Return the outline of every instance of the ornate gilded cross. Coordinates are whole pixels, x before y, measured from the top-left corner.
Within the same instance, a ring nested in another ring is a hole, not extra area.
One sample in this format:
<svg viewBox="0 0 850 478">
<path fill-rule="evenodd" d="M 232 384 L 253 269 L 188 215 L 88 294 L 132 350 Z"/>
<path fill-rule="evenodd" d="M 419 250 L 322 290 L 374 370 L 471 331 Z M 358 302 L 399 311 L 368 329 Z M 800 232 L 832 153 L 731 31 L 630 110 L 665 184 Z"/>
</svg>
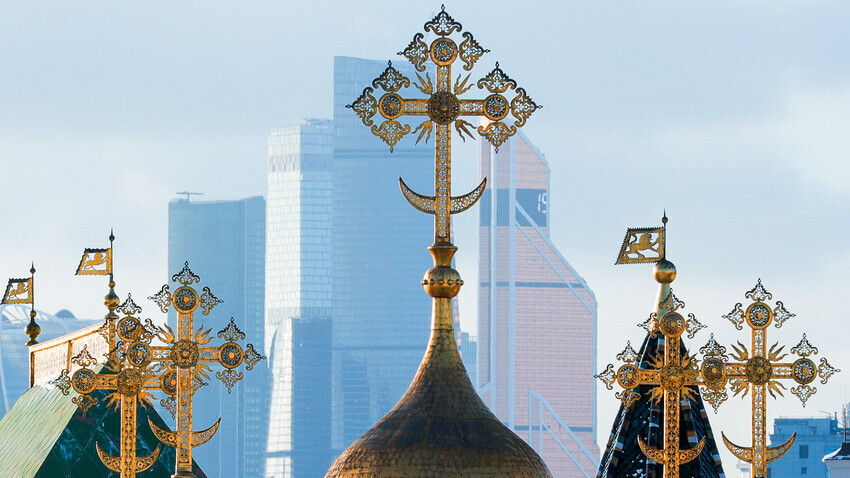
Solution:
<svg viewBox="0 0 850 478">
<path fill-rule="evenodd" d="M 463 140 L 465 135 L 471 138 L 473 125 L 460 117 L 479 116 L 490 120 L 489 124 L 477 128 L 478 133 L 488 139 L 496 149 L 522 126 L 533 112 L 540 108 L 515 81 L 506 75 L 498 66 L 476 83 L 478 89 L 485 88 L 491 93 L 485 99 L 461 99 L 457 98 L 473 86 L 468 84 L 471 73 L 464 78 L 459 74 L 452 85 L 452 66 L 458 59 L 463 62 L 463 69 L 469 72 L 483 54 L 489 51 L 482 48 L 469 32 L 463 32 L 463 40 L 459 45 L 448 36 L 462 31 L 462 25 L 449 16 L 444 9 L 424 25 L 424 31 L 438 36 L 429 45 L 424 42 L 425 35 L 417 32 L 406 49 L 399 53 L 412 63 L 417 72 L 418 83 L 412 83 L 426 98 L 403 98 L 398 91 L 411 86 L 411 81 L 389 63 L 384 72 L 372 82 L 372 87 L 366 87 L 358 99 L 349 106 L 360 116 L 364 125 L 371 127 L 371 131 L 389 145 L 391 151 L 401 138 L 411 132 L 411 127 L 396 120 L 405 115 L 428 117 L 414 129 L 413 134 L 418 132 L 417 143 L 424 137 L 427 141 L 435 129 L 435 196 L 425 196 L 415 193 L 400 178 L 400 186 L 406 199 L 418 210 L 435 215 L 435 243 L 450 243 L 450 215 L 469 209 L 480 197 L 486 184 L 486 179 L 470 193 L 457 197 L 451 197 L 451 130 L 452 124 Z M 435 83 L 428 73 L 422 78 L 428 59 L 436 65 Z M 381 88 L 385 93 L 376 100 L 372 94 L 376 88 Z M 378 125 L 371 119 L 379 112 L 384 121 Z M 517 93 L 510 101 L 503 95 L 510 89 Z M 514 119 L 505 121 L 510 113 Z"/>
<path fill-rule="evenodd" d="M 776 306 L 772 308 L 764 301 L 772 299 L 772 294 L 765 290 L 760 279 L 755 287 L 746 293 L 745 297 L 754 301 L 744 310 L 738 302 L 731 312 L 723 317 L 731 321 L 738 330 L 742 330 L 744 320 L 751 329 L 751 353 L 739 341 L 731 357 L 735 362 L 730 362 L 725 348 L 717 343 L 712 335 L 707 345 L 699 350 L 705 356 L 701 369 L 701 374 L 705 386 L 703 395 L 716 411 L 721 403 L 728 398 L 725 387 L 728 382 L 734 395 L 742 394 L 742 398 L 751 392 L 752 406 L 752 447 L 743 447 L 733 443 L 723 434 L 724 443 L 738 459 L 752 464 L 752 478 L 765 478 L 767 471 L 767 464 L 780 458 L 790 449 L 796 437 L 796 433 L 785 443 L 772 447 L 766 446 L 766 394 L 783 396 L 782 390 L 786 388 L 779 380 L 792 379 L 798 384 L 790 390 L 805 406 L 807 399 L 818 390 L 810 385 L 819 375 L 822 384 L 826 384 L 830 376 L 840 371 L 829 365 L 826 358 L 821 358 L 819 366 L 807 356 L 818 353 L 818 349 L 809 344 L 804 333 L 802 340 L 789 351 L 801 357 L 793 362 L 780 362 L 787 354 L 782 353 L 783 348 L 776 344 L 767 349 L 767 329 L 773 322 L 778 329 L 794 315 L 786 310 L 782 301 L 776 301 Z"/>
<path fill-rule="evenodd" d="M 190 285 L 201 280 L 189 268 L 187 262 L 182 271 L 171 278 L 181 286 L 172 295 L 167 284 L 152 298 L 165 313 L 172 304 L 177 310 L 179 324 L 177 337 L 168 326 L 161 330 L 149 318 L 143 323 L 137 316 L 143 311 L 130 298 L 113 310 L 124 315 L 117 323 L 99 330 L 107 339 L 110 329 L 117 335 L 117 345 L 109 354 L 106 367 L 114 373 L 97 373 L 90 368 L 97 363 L 85 347 L 71 362 L 80 367 L 70 377 L 67 369 L 52 382 L 66 394 L 73 388 L 78 394 L 72 400 L 85 412 L 99 400 L 90 394 L 96 390 L 113 390 L 108 397 L 109 405 L 120 405 L 121 419 L 121 453 L 119 457 L 109 456 L 96 444 L 98 454 L 105 465 L 125 478 L 130 478 L 152 466 L 159 454 L 159 447 L 148 457 L 136 458 L 137 403 L 150 406 L 152 397 L 149 391 L 160 390 L 170 397 L 160 402 L 177 417 L 177 431 L 163 430 L 149 421 L 154 434 L 164 443 L 177 449 L 176 476 L 192 477 L 192 449 L 209 441 L 217 431 L 219 422 L 198 433 L 192 430 L 192 406 L 194 391 L 207 384 L 201 377 L 208 377 L 206 363 L 217 362 L 226 369 L 215 374 L 230 391 L 235 383 L 243 378 L 243 374 L 235 370 L 244 362 L 249 371 L 263 358 L 250 343 L 245 350 L 236 342 L 245 338 L 233 320 L 217 334 L 227 342 L 218 347 L 207 346 L 209 330 L 194 330 L 193 312 L 200 306 L 205 316 L 220 302 L 206 286 L 200 296 Z M 153 346 L 150 341 L 156 337 L 171 345 Z"/>
<path fill-rule="evenodd" d="M 72 398 L 72 402 L 78 405 L 84 414 L 100 400 L 90 395 L 97 390 L 112 391 L 107 397 L 109 406 L 120 406 L 120 457 L 107 455 L 96 442 L 97 453 L 106 467 L 120 474 L 121 478 L 133 478 L 138 473 L 148 469 L 155 463 L 161 450 L 159 445 L 149 456 L 136 457 L 137 409 L 139 402 L 148 407 L 151 403 L 150 390 L 162 389 L 162 380 L 151 367 L 151 361 L 135 362 L 128 360 L 133 347 L 142 344 L 147 347 L 159 330 L 148 318 L 145 325 L 136 317 L 141 311 L 130 296 L 120 307 L 110 307 L 110 314 L 118 312 L 124 315 L 117 325 L 119 341 L 117 346 L 109 352 L 106 367 L 111 373 L 97 373 L 91 368 L 98 363 L 85 347 L 70 360 L 79 367 L 69 378 L 70 370 L 64 370 L 57 379 L 50 381 L 66 395 L 72 387 L 79 395 Z M 105 329 L 100 331 L 106 337 L 107 333 Z"/>
<path fill-rule="evenodd" d="M 203 444 L 210 440 L 217 431 L 219 422 L 200 432 L 194 432 L 192 426 L 193 395 L 204 383 L 200 376 L 208 377 L 209 363 L 218 363 L 226 370 L 214 373 L 225 385 L 230 392 L 235 383 L 243 378 L 243 373 L 235 370 L 244 362 L 246 370 L 251 370 L 264 357 L 250 344 L 244 349 L 236 342 L 245 338 L 245 334 L 238 329 L 233 319 L 224 329 L 218 332 L 218 337 L 226 341 L 219 346 L 210 346 L 209 329 L 205 331 L 202 326 L 195 330 L 193 313 L 200 307 L 204 315 L 208 315 L 212 308 L 223 302 L 213 295 L 208 286 L 203 288 L 203 294 L 199 294 L 191 285 L 200 281 L 200 277 L 191 272 L 187 262 L 181 272 L 172 276 L 172 280 L 182 285 L 171 293 L 167 284 L 158 293 L 150 297 L 165 314 L 172 305 L 178 314 L 178 330 L 176 335 L 168 325 L 157 335 L 167 346 L 151 346 L 140 342 L 136 348 L 130 347 L 127 358 L 143 363 L 147 360 L 156 360 L 168 364 L 162 376 L 162 390 L 176 398 L 175 406 L 177 431 L 166 431 L 149 422 L 154 434 L 165 444 L 177 449 L 176 471 L 174 476 L 192 477 L 192 448 Z"/>
<path fill-rule="evenodd" d="M 615 373 L 610 363 L 602 373 L 596 375 L 610 391 L 615 380 L 624 390 L 615 394 L 623 403 L 624 408 L 629 408 L 641 395 L 633 390 L 641 385 L 652 385 L 650 398 L 657 402 L 662 400 L 665 420 L 663 433 L 664 449 L 658 449 L 647 445 L 639 435 L 638 443 L 645 456 L 664 466 L 664 478 L 678 478 L 680 465 L 691 461 L 698 457 L 705 444 L 705 436 L 692 449 L 680 450 L 680 406 L 683 399 L 695 400 L 696 390 L 693 386 L 702 383 L 693 356 L 681 356 L 681 335 L 687 331 L 690 339 L 704 326 L 690 313 L 686 319 L 676 311 L 685 306 L 671 291 L 659 305 L 659 311 L 650 315 L 649 319 L 641 325 L 654 337 L 660 332 L 664 335 L 664 353 L 655 358 L 651 364 L 654 369 L 641 369 L 636 365 L 640 355 L 629 345 L 616 357 L 625 363 Z"/>
</svg>

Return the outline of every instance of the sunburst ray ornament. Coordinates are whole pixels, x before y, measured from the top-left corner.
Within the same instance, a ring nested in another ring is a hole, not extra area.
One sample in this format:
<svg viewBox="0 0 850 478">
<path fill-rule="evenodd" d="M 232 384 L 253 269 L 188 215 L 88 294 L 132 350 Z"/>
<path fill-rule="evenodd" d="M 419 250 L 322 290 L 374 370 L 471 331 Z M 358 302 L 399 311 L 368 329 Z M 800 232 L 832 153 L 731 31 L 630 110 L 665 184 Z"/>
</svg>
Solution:
<svg viewBox="0 0 850 478">
<path fill-rule="evenodd" d="M 723 316 L 733 324 L 737 330 L 742 330 L 745 323 L 751 330 L 751 348 L 739 342 L 732 346 L 733 353 L 727 355 L 726 348 L 717 343 L 712 335 L 709 341 L 700 351 L 704 357 L 700 371 L 704 384 L 704 395 L 716 411 L 728 397 L 725 388 L 728 383 L 733 395 L 751 396 L 752 406 L 752 447 L 744 447 L 734 444 L 723 434 L 724 443 L 736 457 L 752 465 L 752 478 L 763 478 L 767 476 L 767 464 L 780 458 L 790 449 L 796 439 L 796 433 L 783 444 L 771 447 L 766 444 L 766 428 L 767 394 L 773 397 L 782 396 L 786 388 L 780 380 L 792 380 L 797 383 L 790 390 L 805 406 L 808 399 L 818 389 L 809 385 L 820 376 L 822 384 L 826 384 L 830 376 L 840 371 L 834 368 L 823 357 L 819 366 L 808 356 L 818 353 L 818 349 L 810 344 L 804 334 L 802 340 L 789 351 L 801 357 L 793 362 L 781 362 L 787 355 L 778 343 L 767 348 L 767 329 L 772 324 L 779 328 L 789 319 L 796 315 L 787 311 L 782 301 L 776 301 L 773 308 L 765 301 L 772 300 L 772 294 L 766 290 L 759 279 L 756 285 L 744 295 L 753 302 L 744 309 L 742 303 L 737 303 L 731 312 Z"/>
</svg>

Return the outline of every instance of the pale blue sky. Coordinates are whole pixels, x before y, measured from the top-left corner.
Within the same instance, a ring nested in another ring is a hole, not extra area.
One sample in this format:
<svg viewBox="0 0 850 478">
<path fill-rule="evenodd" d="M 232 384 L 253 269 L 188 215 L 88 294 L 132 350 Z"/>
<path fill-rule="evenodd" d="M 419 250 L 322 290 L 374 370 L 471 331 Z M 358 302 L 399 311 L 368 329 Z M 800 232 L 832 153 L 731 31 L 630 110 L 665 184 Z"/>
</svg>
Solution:
<svg viewBox="0 0 850 478">
<path fill-rule="evenodd" d="M 649 266 L 612 266 L 626 227 L 657 225 L 663 208 L 669 213 L 669 257 L 680 269 L 675 292 L 724 343 L 747 339 L 721 318 L 759 278 L 797 316 L 768 337 L 794 346 L 804 331 L 833 365 L 848 370 L 820 388 L 804 410 L 792 395 L 776 402 L 772 415 L 814 415 L 840 407 L 850 370 L 844 309 L 850 254 L 847 220 L 850 215 L 850 28 L 850 3 L 843 1 L 746 0 L 595 2 L 453 2 L 446 9 L 491 52 L 482 59 L 484 66 L 496 61 L 544 107 L 531 118 L 523 132 L 545 153 L 552 169 L 551 228 L 554 241 L 595 291 L 599 302 L 599 370 L 630 340 L 640 342 L 641 330 L 631 326 L 648 315 L 656 291 Z M 84 316 L 101 316 L 102 281 L 72 275 L 82 247 L 104 247 L 110 226 L 116 229 L 117 278 L 121 294 L 150 295 L 165 278 L 167 201 L 179 190 L 205 191 L 204 199 L 225 199 L 265 193 L 266 139 L 270 129 L 309 117 L 331 117 L 333 55 L 392 59 L 440 6 L 414 2 L 37 1 L 0 3 L 0 185 L 4 207 L 0 245 L 0 276 L 21 276 L 34 259 L 38 270 L 38 306 L 51 312 L 64 307 Z M 461 295 L 464 326 L 475 326 L 476 213 L 457 218 L 460 269 L 468 284 Z M 471 191 L 478 173 L 474 147 L 455 155 L 456 188 Z M 727 404 L 712 423 L 742 445 L 748 440 L 746 429 L 732 428 L 742 408 Z M 600 390 L 600 446 L 617 407 L 611 391 Z M 692 343 L 694 348 L 709 339 L 705 330 Z"/>
</svg>

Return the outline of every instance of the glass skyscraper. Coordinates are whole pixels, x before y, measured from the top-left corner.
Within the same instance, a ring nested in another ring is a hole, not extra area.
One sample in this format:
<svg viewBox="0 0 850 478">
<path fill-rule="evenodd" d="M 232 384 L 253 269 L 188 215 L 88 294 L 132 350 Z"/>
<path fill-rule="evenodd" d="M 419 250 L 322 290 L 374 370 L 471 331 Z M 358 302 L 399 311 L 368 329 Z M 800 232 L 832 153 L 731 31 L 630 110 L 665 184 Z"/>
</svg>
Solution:
<svg viewBox="0 0 850 478">
<path fill-rule="evenodd" d="M 168 278 L 182 269 L 186 260 L 191 268 L 223 303 L 217 306 L 209 316 L 196 315 L 196 320 L 215 332 L 224 328 L 232 317 L 247 336 L 247 341 L 260 349 L 264 341 L 263 319 L 264 315 L 265 199 L 258 196 L 234 201 L 192 201 L 177 199 L 169 202 Z M 193 423 L 197 431 L 210 426 L 220 417 L 221 423 L 217 435 L 204 446 L 193 449 L 193 458 L 209 476 L 251 478 L 263 477 L 265 447 L 257 445 L 266 442 L 268 409 L 268 362 L 262 361 L 235 386 L 231 393 L 212 375 L 209 384 L 196 392 L 204 405 L 194 409 Z M 169 323 L 176 331 L 176 318 L 173 310 L 169 315 Z M 167 421 L 169 415 L 161 412 Z"/>
<path fill-rule="evenodd" d="M 309 119 L 297 124 L 276 129 L 269 136 L 266 287 L 266 353 L 270 360 L 273 377 L 265 478 L 303 478 L 323 476 L 333 459 L 331 448 L 331 266 L 332 200 L 332 122 L 324 119 Z"/>
<path fill-rule="evenodd" d="M 549 167 L 543 155 L 521 132 L 500 147 L 498 154 L 487 142 L 480 142 L 480 175 L 488 178 L 488 187 L 480 202 L 478 373 L 479 393 L 494 412 L 506 425 L 528 441 L 542 457 L 554 476 L 561 478 L 595 475 L 600 450 L 596 444 L 596 408 L 595 382 L 597 304 L 593 292 L 552 243 L 549 236 Z"/>
<path fill-rule="evenodd" d="M 426 193 L 433 190 L 433 143 L 414 145 L 413 138 L 406 138 L 397 145 L 394 153 L 365 127 L 354 112 L 346 108 L 386 67 L 386 62 L 336 56 L 334 63 L 333 206 L 333 307 L 333 447 L 337 454 L 358 438 L 395 405 L 402 396 L 413 378 L 424 353 L 430 331 L 430 300 L 419 283 L 424 272 L 433 265 L 426 248 L 433 238 L 433 218 L 411 208 L 399 191 L 397 179 L 401 176 L 414 190 Z M 412 67 L 399 60 L 397 67 L 406 76 L 415 78 Z"/>
</svg>

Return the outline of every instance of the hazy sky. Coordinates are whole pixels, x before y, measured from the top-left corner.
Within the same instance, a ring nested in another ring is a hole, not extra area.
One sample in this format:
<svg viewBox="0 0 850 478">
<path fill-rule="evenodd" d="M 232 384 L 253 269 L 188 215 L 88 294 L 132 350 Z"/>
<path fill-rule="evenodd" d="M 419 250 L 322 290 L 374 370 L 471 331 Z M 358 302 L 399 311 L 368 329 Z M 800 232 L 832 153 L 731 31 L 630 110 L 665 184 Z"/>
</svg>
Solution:
<svg viewBox="0 0 850 478">
<path fill-rule="evenodd" d="M 612 266 L 626 227 L 656 226 L 665 207 L 670 218 L 668 256 L 680 268 L 675 293 L 725 343 L 750 340 L 721 318 L 761 276 L 766 287 L 797 316 L 768 337 L 792 347 L 804 332 L 834 366 L 847 369 L 811 398 L 805 410 L 792 395 L 771 403 L 771 415 L 815 415 L 840 408 L 850 373 L 845 304 L 850 252 L 847 221 L 850 216 L 850 28 L 850 3 L 843 1 L 752 0 L 597 2 L 454 2 L 446 9 L 491 52 L 482 59 L 482 72 L 496 61 L 544 107 L 532 116 L 523 132 L 546 154 L 552 170 L 551 229 L 555 244 L 595 291 L 599 304 L 599 371 L 626 343 L 644 338 L 635 324 L 646 319 L 656 292 L 650 266 Z M 72 277 L 83 247 L 104 247 L 110 226 L 116 229 L 116 270 L 120 294 L 151 295 L 166 278 L 167 204 L 177 190 L 203 191 L 203 199 L 232 199 L 266 192 L 267 132 L 305 117 L 331 117 L 333 55 L 391 59 L 439 8 L 439 3 L 406 2 L 40 1 L 0 3 L 0 183 L 4 205 L 0 249 L 0 276 L 22 276 L 33 259 L 38 269 L 38 307 L 52 312 L 65 307 L 82 316 L 102 316 L 103 280 Z M 460 296 L 465 327 L 474 328 L 477 216 L 473 211 L 456 219 L 459 267 L 468 284 Z M 738 444 L 748 445 L 748 430 L 732 426 L 744 409 L 733 398 L 712 421 Z M 472 147 L 455 156 L 456 188 L 465 192 L 475 186 L 478 165 Z M 612 391 L 600 390 L 600 443 L 603 447 L 617 405 Z M 705 330 L 690 342 L 695 349 L 709 339 Z"/>
</svg>

